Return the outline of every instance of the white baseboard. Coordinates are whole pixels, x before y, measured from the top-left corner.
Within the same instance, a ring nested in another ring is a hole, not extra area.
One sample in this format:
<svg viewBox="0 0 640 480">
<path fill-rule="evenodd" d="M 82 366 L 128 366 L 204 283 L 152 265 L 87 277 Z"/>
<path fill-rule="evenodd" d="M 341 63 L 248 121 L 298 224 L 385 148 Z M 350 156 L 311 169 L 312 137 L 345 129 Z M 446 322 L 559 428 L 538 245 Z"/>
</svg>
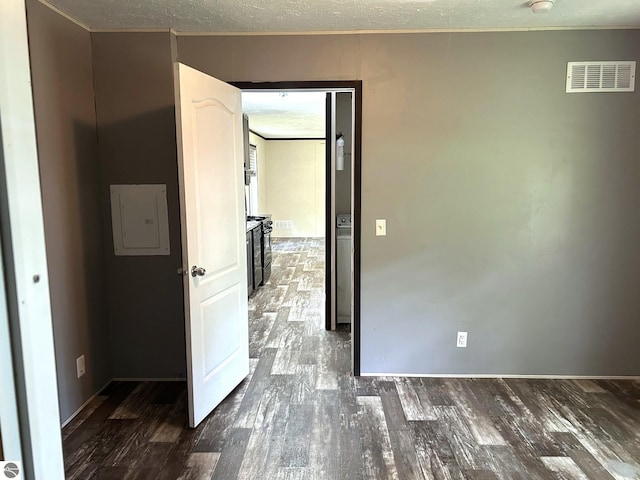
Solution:
<svg viewBox="0 0 640 480">
<path fill-rule="evenodd" d="M 98 391 L 94 394 L 85 402 L 73 413 L 61 424 L 61 429 L 67 425 L 86 407 L 98 396 L 100 392 L 104 390 L 113 380 L 109 380 L 107 383 L 97 390 Z"/>
<path fill-rule="evenodd" d="M 570 375 L 524 375 L 502 374 L 424 374 L 402 373 L 360 373 L 364 377 L 405 377 L 428 378 L 452 378 L 471 379 L 475 378 L 488 379 L 499 379 L 503 378 L 512 379 L 529 379 L 586 380 L 640 380 L 640 376 L 604 376 Z"/>
<path fill-rule="evenodd" d="M 86 401 L 73 413 L 61 424 L 61 429 L 68 425 L 81 411 L 85 408 L 109 385 L 114 381 L 129 382 L 175 382 L 186 381 L 186 378 L 113 378 L 104 385 L 94 394 Z"/>
<path fill-rule="evenodd" d="M 179 382 L 186 381 L 186 378 L 138 378 L 121 377 L 117 378 L 113 378 L 112 381 L 131 382 Z"/>
</svg>

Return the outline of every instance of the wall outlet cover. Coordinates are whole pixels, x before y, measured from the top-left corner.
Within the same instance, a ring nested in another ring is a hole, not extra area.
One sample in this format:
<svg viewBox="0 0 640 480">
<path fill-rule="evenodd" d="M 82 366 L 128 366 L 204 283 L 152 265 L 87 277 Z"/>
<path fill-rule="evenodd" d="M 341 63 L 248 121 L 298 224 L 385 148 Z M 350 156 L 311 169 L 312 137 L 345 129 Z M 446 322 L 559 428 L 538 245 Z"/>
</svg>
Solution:
<svg viewBox="0 0 640 480">
<path fill-rule="evenodd" d="M 77 375 L 78 378 L 82 377 L 86 372 L 85 361 L 85 357 L 86 356 L 82 355 L 76 359 Z"/>
<path fill-rule="evenodd" d="M 458 332 L 457 335 L 456 346 L 459 348 L 466 348 L 467 346 L 467 332 Z"/>
</svg>

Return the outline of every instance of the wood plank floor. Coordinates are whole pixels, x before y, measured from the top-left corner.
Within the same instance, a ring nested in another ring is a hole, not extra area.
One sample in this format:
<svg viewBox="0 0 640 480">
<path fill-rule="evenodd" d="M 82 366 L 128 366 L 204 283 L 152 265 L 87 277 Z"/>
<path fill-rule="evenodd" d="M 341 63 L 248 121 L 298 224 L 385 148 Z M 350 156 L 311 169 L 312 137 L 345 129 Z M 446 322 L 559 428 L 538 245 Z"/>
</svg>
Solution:
<svg viewBox="0 0 640 480">
<path fill-rule="evenodd" d="M 316 239 L 274 240 L 273 274 L 270 282 L 250 299 L 251 375 L 195 430 L 186 428 L 185 383 L 113 383 L 63 430 L 67 479 L 248 479 L 379 479 L 640 479 L 640 381 L 537 380 L 509 379 L 354 378 L 350 376 L 350 339 L 347 331 L 328 332 L 323 329 L 323 241 Z"/>
</svg>

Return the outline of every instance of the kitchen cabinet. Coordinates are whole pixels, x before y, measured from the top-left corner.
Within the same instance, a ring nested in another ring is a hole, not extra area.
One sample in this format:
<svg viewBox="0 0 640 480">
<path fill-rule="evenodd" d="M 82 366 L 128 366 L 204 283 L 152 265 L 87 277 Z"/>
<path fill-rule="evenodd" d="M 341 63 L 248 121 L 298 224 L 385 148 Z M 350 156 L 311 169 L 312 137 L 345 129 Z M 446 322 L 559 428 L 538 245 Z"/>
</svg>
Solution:
<svg viewBox="0 0 640 480">
<path fill-rule="evenodd" d="M 246 239 L 247 261 L 247 280 L 248 296 L 250 296 L 254 290 L 253 287 L 254 280 L 253 279 L 253 251 L 252 230 L 248 230 L 246 234 Z"/>
<path fill-rule="evenodd" d="M 253 258 L 253 289 L 256 290 L 262 283 L 263 278 L 262 259 L 262 226 L 261 224 L 252 230 Z"/>
<path fill-rule="evenodd" d="M 251 295 L 261 284 L 263 280 L 262 255 L 262 226 L 261 222 L 251 220 L 247 222 L 246 232 L 247 262 L 247 277 L 248 295 Z"/>
</svg>

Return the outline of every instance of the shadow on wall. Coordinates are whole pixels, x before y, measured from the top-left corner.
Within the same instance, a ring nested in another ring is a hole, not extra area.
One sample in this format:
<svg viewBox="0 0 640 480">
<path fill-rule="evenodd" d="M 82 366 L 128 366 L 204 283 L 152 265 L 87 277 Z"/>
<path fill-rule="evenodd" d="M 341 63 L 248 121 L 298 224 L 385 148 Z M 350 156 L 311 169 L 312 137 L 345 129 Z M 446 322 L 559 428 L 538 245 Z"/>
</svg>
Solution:
<svg viewBox="0 0 640 480">
<path fill-rule="evenodd" d="M 61 189 L 55 197 L 63 202 L 49 205 L 45 202 L 45 222 L 47 235 L 55 231 L 54 239 L 63 241 L 57 245 L 47 241 L 47 251 L 50 281 L 59 388 L 73 389 L 73 385 L 66 385 L 68 379 L 77 380 L 75 355 L 85 354 L 86 376 L 81 384 L 81 392 L 73 392 L 73 403 L 80 403 L 93 394 L 112 378 L 112 360 L 110 351 L 107 300 L 105 289 L 106 281 L 99 183 L 100 179 L 99 165 L 97 161 L 96 134 L 95 126 L 75 121 L 73 125 L 74 155 L 67 159 L 66 168 L 60 172 L 55 184 L 48 178 L 49 188 Z M 66 369 L 65 381 L 61 369 Z M 70 181 L 74 184 L 62 183 Z"/>
<path fill-rule="evenodd" d="M 175 114 L 174 107 L 167 107 L 107 125 L 99 125 L 98 131 L 101 172 L 100 190 L 102 197 L 102 210 L 105 260 L 107 271 L 107 299 L 110 321 L 114 378 L 186 378 L 184 306 L 182 277 L 176 273 L 182 263 Z M 166 184 L 169 220 L 170 256 L 115 256 L 113 250 L 109 186 L 113 184 Z"/>
</svg>

